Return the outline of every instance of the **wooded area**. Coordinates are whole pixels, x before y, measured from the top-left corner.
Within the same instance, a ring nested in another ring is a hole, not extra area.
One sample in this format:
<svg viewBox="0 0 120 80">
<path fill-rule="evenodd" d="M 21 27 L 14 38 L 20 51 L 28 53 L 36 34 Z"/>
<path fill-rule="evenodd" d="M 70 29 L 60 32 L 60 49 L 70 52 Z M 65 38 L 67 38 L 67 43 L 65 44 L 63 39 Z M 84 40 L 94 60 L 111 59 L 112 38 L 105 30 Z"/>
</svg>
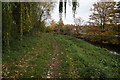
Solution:
<svg viewBox="0 0 120 80">
<path fill-rule="evenodd" d="M 45 23 L 44 23 L 46 19 L 49 19 L 50 15 L 50 11 L 53 7 L 53 5 L 49 3 L 45 2 L 41 3 L 28 2 L 24 2 L 20 3 L 20 2 L 11 3 L 5 2 L 6 3 L 2 3 L 2 8 L 3 6 L 2 12 L 3 16 L 2 20 L 3 24 L 3 47 L 5 50 L 10 48 L 11 45 L 12 47 L 12 42 L 15 41 L 22 41 L 24 36 L 30 35 L 35 28 L 36 28 L 42 32 L 44 32 L 45 27 Z"/>
<path fill-rule="evenodd" d="M 51 18 L 52 12 L 56 6 L 55 6 L 54 2 L 2 2 L 2 54 L 3 52 L 2 59 L 2 73 L 0 73 L 3 78 L 9 78 L 14 79 L 25 78 L 100 78 L 104 79 L 109 78 L 120 78 L 120 68 L 119 70 L 120 62 L 120 57 L 119 53 L 105 49 L 107 48 L 98 47 L 87 42 L 88 41 L 94 42 L 98 42 L 101 44 L 111 44 L 115 46 L 120 46 L 120 2 L 99 2 L 101 1 L 96 2 L 91 6 L 91 10 L 92 14 L 89 14 L 89 21 L 85 23 L 81 17 L 76 17 L 76 11 L 80 4 L 79 4 L 77 0 L 71 0 L 71 3 L 67 0 L 59 0 L 58 4 L 59 12 L 59 21 L 57 22 Z M 62 15 L 64 11 L 65 19 L 67 15 L 67 3 L 73 7 L 71 9 L 75 24 L 65 24 Z"/>
<path fill-rule="evenodd" d="M 51 22 L 51 26 L 49 27 L 45 27 L 45 21 L 46 19 L 50 19 L 50 12 L 53 8 L 54 5 L 46 2 L 47 3 L 38 3 L 30 2 L 32 3 L 27 3 L 23 2 L 25 3 L 3 3 L 3 46 L 4 44 L 3 49 L 5 46 L 8 50 L 11 44 L 10 43 L 15 40 L 22 40 L 23 36 L 31 33 L 31 31 L 35 28 L 39 28 L 40 31 L 44 32 L 45 30 L 48 32 L 52 31 L 56 31 L 58 33 L 74 35 L 74 36 L 83 38 L 88 39 L 92 41 L 96 41 L 105 43 L 120 44 L 119 42 L 120 36 L 120 2 L 116 3 L 117 2 L 98 2 L 93 4 L 93 8 L 90 10 L 94 12 L 92 13 L 94 14 L 90 15 L 90 21 L 87 23 L 90 23 L 83 26 L 81 24 L 82 22 L 80 18 L 75 19 L 75 25 L 64 25 L 64 24 L 61 17 L 58 23 L 57 23 L 53 21 Z M 59 11 L 61 14 L 63 10 L 62 6 L 63 2 L 60 2 Z M 73 9 L 74 15 L 75 17 L 76 4 L 78 3 L 73 3 Z M 93 36 L 90 36 L 91 35 Z"/>
</svg>

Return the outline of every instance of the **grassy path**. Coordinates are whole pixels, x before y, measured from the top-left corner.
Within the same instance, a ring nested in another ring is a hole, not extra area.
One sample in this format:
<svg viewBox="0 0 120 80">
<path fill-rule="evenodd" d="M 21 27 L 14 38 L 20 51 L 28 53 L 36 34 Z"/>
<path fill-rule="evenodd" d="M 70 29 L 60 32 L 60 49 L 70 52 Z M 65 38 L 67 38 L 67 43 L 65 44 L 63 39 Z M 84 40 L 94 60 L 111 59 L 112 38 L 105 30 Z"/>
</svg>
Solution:
<svg viewBox="0 0 120 80">
<path fill-rule="evenodd" d="M 10 53 L 5 53 L 4 52 L 2 62 L 3 60 L 2 69 L 2 76 L 5 78 L 120 78 L 120 62 L 120 55 L 111 54 L 109 50 L 102 48 L 97 47 L 86 42 L 80 39 L 73 37 L 62 35 L 53 34 L 43 33 L 35 33 L 38 34 L 30 37 L 25 37 L 24 41 L 20 44 L 19 42 L 14 42 L 13 44 L 13 48 L 11 48 Z"/>
<path fill-rule="evenodd" d="M 56 40 L 54 39 L 53 39 L 54 53 L 52 56 L 52 57 L 48 66 L 49 66 L 48 69 L 47 74 L 45 78 L 58 78 L 60 75 L 60 67 L 61 63 L 60 60 L 61 62 L 60 58 L 59 54 L 60 56 L 60 49 L 58 44 Z"/>
<path fill-rule="evenodd" d="M 38 34 L 38 35 L 26 38 L 25 39 L 21 44 L 20 46 L 16 45 L 13 45 L 14 47 L 13 51 L 12 48 L 10 53 L 3 54 L 3 59 L 2 70 L 3 68 L 2 76 L 6 78 L 26 78 L 43 77 L 41 76 L 45 73 L 45 69 L 51 58 L 53 54 L 53 46 L 52 42 L 51 38 L 52 39 L 49 35 L 45 34 L 46 35 L 42 34 Z M 18 42 L 17 44 L 19 44 Z M 19 47 L 16 47 L 17 46 Z"/>
</svg>

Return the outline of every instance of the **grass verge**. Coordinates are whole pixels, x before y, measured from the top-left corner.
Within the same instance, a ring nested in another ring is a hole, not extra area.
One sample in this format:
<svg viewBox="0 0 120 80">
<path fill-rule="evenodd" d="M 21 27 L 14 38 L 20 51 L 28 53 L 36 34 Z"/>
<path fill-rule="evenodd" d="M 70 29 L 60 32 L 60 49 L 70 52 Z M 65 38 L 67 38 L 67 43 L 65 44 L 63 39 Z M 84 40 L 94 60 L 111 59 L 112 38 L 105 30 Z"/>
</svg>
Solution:
<svg viewBox="0 0 120 80">
<path fill-rule="evenodd" d="M 36 33 L 36 35 L 27 37 L 24 37 L 24 40 L 21 42 L 13 42 L 13 47 L 11 48 L 9 53 L 4 53 L 3 56 L 3 64 L 2 66 L 3 70 L 3 74 L 2 74 L 4 78 L 40 78 L 44 76 L 46 70 L 54 52 L 53 39 L 54 39 L 59 43 L 60 53 L 61 64 L 60 66 L 61 76 L 59 77 L 64 78 L 120 78 L 120 59 L 120 55 L 112 54 L 108 50 L 104 48 L 100 48 L 86 42 L 80 39 L 77 39 L 77 38 L 64 35 L 51 34 L 45 33 Z"/>
</svg>

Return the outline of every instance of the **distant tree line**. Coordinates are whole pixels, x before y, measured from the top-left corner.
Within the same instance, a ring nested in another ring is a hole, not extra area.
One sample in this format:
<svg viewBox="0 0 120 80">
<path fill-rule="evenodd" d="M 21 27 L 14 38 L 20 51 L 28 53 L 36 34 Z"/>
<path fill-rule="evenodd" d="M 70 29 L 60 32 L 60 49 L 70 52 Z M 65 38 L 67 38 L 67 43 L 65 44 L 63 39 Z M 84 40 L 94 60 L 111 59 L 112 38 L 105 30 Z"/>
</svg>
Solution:
<svg viewBox="0 0 120 80">
<path fill-rule="evenodd" d="M 57 33 L 70 35 L 73 36 L 86 39 L 92 41 L 103 43 L 109 43 L 116 44 L 120 44 L 119 39 L 120 41 L 120 2 L 97 2 L 93 4 L 93 8 L 89 10 L 93 11 L 92 12 L 92 14 L 90 16 L 90 20 L 87 22 L 89 23 L 83 26 L 82 24 L 85 21 L 80 18 L 75 18 L 75 25 L 64 25 L 63 20 L 62 22 L 62 18 L 60 18 L 60 19 L 57 23 L 54 21 L 52 21 L 50 27 L 49 27 L 51 32 L 52 31 L 53 31 Z"/>
</svg>

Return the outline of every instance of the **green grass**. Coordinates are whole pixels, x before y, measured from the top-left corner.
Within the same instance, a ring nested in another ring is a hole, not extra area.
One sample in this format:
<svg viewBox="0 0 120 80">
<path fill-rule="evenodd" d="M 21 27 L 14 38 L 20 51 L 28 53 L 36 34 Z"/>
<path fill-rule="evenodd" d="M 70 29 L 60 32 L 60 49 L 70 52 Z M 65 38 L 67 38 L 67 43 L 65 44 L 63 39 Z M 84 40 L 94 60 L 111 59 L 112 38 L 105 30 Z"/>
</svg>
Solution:
<svg viewBox="0 0 120 80">
<path fill-rule="evenodd" d="M 86 42 L 80 39 L 73 37 L 62 35 L 53 34 L 43 33 L 38 33 L 37 35 L 29 37 L 24 37 L 24 40 L 21 42 L 12 42 L 13 46 L 10 51 L 10 53 L 4 53 L 3 56 L 3 70 L 4 76 L 2 77 L 14 77 L 23 78 L 34 77 L 38 78 L 44 76 L 46 72 L 46 69 L 54 52 L 53 39 L 55 39 L 59 44 L 60 51 L 61 67 L 61 76 L 59 77 L 66 78 L 120 78 L 120 67 L 119 69 L 120 63 L 120 58 L 119 60 L 120 55 L 112 54 L 106 49 L 97 47 Z"/>
<path fill-rule="evenodd" d="M 119 55 L 112 54 L 106 49 L 99 48 L 84 41 L 83 40 L 68 36 L 59 35 L 57 36 L 56 37 L 56 38 L 59 42 L 61 45 L 61 57 L 63 61 L 62 60 L 63 73 L 62 77 L 77 78 L 119 78 L 120 74 L 119 75 L 120 71 L 120 67 L 119 69 L 120 64 L 119 61 L 120 63 Z"/>
<path fill-rule="evenodd" d="M 21 42 L 16 42 L 12 43 L 14 44 L 11 50 L 10 49 L 10 53 L 4 53 L 3 56 L 3 66 L 6 66 L 3 69 L 4 76 L 6 77 L 10 77 L 12 78 L 16 76 L 17 77 L 25 78 L 34 77 L 42 77 L 43 74 L 45 74 L 45 70 L 49 62 L 49 59 L 51 59 L 51 54 L 52 56 L 53 52 L 52 37 L 46 34 L 41 33 L 35 36 L 29 37 L 25 37 L 23 41 Z M 16 75 L 17 74 L 19 75 Z"/>
</svg>

